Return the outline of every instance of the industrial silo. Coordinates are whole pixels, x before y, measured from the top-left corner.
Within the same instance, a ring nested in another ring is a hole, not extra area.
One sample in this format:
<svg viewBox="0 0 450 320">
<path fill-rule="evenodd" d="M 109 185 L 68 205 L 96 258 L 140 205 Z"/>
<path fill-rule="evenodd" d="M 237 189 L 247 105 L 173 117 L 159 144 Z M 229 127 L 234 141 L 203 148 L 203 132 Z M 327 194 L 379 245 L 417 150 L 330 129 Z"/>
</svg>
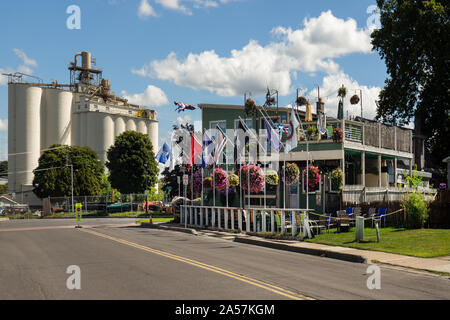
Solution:
<svg viewBox="0 0 450 320">
<path fill-rule="evenodd" d="M 129 118 L 128 118 L 126 122 L 126 130 L 128 131 L 132 130 L 130 131 L 136 131 L 137 127 L 136 129 L 136 124 L 134 120 L 135 119 Z"/>
<path fill-rule="evenodd" d="M 126 131 L 126 127 L 125 122 L 122 116 L 117 116 L 117 117 L 115 120 L 115 127 L 114 134 L 115 138 L 121 134 L 125 131 Z"/>
<path fill-rule="evenodd" d="M 148 123 L 147 128 L 147 133 L 150 140 L 153 146 L 153 150 L 155 153 L 156 154 L 157 153 L 159 148 L 158 143 L 158 122 L 153 120 L 152 120 Z"/>
<path fill-rule="evenodd" d="M 147 125 L 145 120 L 141 119 L 137 121 L 138 125 L 137 123 L 137 132 L 147 135 Z"/>
<path fill-rule="evenodd" d="M 105 163 L 107 159 L 106 154 L 106 153 L 108 149 L 114 142 L 114 122 L 110 114 L 101 114 L 102 118 L 102 150 L 99 154 L 99 157 L 102 163 Z"/>
<path fill-rule="evenodd" d="M 72 100 L 73 96 L 72 92 L 53 88 L 47 88 L 45 91 L 46 104 L 45 109 L 45 128 L 41 128 L 45 131 L 45 147 L 48 147 L 54 144 L 70 145 L 71 139 L 71 122 Z"/>
<path fill-rule="evenodd" d="M 9 84 L 8 89 L 8 193 L 14 192 L 14 189 L 16 181 L 16 173 L 15 175 L 16 167 L 16 155 L 15 157 L 16 149 L 15 122 L 16 120 L 16 104 L 15 106 L 16 93 L 15 95 L 16 86 L 12 84 Z"/>
<path fill-rule="evenodd" d="M 79 145 L 82 146 L 86 146 L 87 144 L 87 112 L 83 112 L 79 113 L 79 119 L 80 123 L 79 128 Z"/>
<path fill-rule="evenodd" d="M 33 175 L 32 171 L 38 166 L 38 160 L 40 156 L 40 140 L 41 136 L 40 127 L 40 111 L 42 92 L 42 88 L 24 84 L 15 84 L 15 96 L 16 118 L 15 126 L 16 148 L 16 172 L 15 191 L 23 190 L 24 185 L 31 185 L 33 180 Z"/>
</svg>

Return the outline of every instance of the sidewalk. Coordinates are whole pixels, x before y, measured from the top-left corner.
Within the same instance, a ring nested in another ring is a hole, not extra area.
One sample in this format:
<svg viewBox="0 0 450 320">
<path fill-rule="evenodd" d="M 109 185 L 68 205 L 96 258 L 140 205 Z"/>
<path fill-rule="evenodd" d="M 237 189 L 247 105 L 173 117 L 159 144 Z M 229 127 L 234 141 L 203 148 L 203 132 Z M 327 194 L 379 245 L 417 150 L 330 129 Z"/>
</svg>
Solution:
<svg viewBox="0 0 450 320">
<path fill-rule="evenodd" d="M 142 227 L 158 228 L 156 229 L 179 231 L 198 235 L 218 237 L 228 240 L 278 249 L 331 258 L 359 263 L 378 263 L 407 268 L 442 273 L 450 273 L 450 256 L 434 258 L 421 258 L 395 254 L 376 251 L 363 250 L 351 248 L 332 246 L 292 240 L 282 240 L 268 239 L 244 233 L 232 233 L 221 231 L 206 229 L 190 228 L 192 227 L 185 228 L 184 225 L 176 224 L 155 224 L 151 225 L 143 223 Z"/>
</svg>

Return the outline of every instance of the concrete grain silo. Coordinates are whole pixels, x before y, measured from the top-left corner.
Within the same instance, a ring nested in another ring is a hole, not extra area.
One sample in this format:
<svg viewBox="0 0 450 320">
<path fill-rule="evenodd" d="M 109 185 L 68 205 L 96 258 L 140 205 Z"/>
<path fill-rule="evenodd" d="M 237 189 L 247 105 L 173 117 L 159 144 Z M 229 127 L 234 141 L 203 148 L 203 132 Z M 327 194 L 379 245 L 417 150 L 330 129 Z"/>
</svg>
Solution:
<svg viewBox="0 0 450 320">
<path fill-rule="evenodd" d="M 22 81 L 22 77 L 15 74 L 9 74 L 8 95 L 8 191 L 16 195 L 16 200 L 35 205 L 40 205 L 40 200 L 36 198 L 32 192 L 33 171 L 38 165 L 38 160 L 43 151 L 54 144 L 88 146 L 94 150 L 103 164 L 107 161 L 106 152 L 113 143 L 116 137 L 128 129 L 148 135 L 157 154 L 158 138 L 158 124 L 155 111 L 131 104 L 125 99 L 119 97 L 110 92 L 110 82 L 102 77 L 102 70 L 92 68 L 92 59 L 89 51 L 75 54 L 75 60 L 69 65 L 71 84 L 59 84 L 55 81 L 49 84 L 39 83 L 27 83 Z M 81 65 L 76 61 L 81 57 Z"/>
</svg>

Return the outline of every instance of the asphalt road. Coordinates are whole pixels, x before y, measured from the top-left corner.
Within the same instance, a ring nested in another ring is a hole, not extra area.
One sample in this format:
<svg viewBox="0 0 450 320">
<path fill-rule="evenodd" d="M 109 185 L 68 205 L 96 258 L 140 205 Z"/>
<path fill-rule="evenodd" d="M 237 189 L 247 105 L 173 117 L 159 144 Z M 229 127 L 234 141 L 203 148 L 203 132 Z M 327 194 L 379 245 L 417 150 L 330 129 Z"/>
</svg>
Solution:
<svg viewBox="0 0 450 320">
<path fill-rule="evenodd" d="M 136 219 L 85 219 L 82 224 L 87 227 L 75 230 L 73 220 L 24 220 L 0 222 L 0 299 L 161 299 L 165 300 L 206 299 L 220 300 L 253 299 L 423 299 L 450 299 L 450 279 L 432 275 L 420 274 L 381 267 L 381 290 L 369 290 L 365 284 L 369 276 L 366 272 L 368 265 L 288 252 L 233 242 L 221 239 L 161 230 L 140 228 L 132 225 Z M 81 272 L 81 290 L 67 290 L 66 283 L 69 276 L 66 271 L 70 265 L 79 265 Z"/>
</svg>

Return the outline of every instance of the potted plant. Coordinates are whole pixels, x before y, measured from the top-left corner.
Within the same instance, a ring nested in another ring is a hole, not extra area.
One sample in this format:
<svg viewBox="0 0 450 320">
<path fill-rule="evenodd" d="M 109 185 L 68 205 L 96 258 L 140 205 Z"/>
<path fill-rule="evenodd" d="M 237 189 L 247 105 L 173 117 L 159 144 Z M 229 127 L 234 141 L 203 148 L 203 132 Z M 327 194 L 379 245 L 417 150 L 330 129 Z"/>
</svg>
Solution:
<svg viewBox="0 0 450 320">
<path fill-rule="evenodd" d="M 306 130 L 307 137 L 310 139 L 317 139 L 319 135 L 318 134 L 318 129 L 314 126 L 308 126 Z"/>
<path fill-rule="evenodd" d="M 341 169 L 339 168 L 335 168 L 331 173 L 331 177 L 330 175 L 331 181 L 332 190 L 336 191 L 340 191 L 342 189 L 343 183 L 343 173 Z"/>
<path fill-rule="evenodd" d="M 232 173 L 231 172 L 228 176 L 228 182 L 230 187 L 233 188 L 237 188 L 235 187 L 239 186 L 239 178 L 236 174 Z"/>
<path fill-rule="evenodd" d="M 296 182 L 298 181 L 300 171 L 298 167 L 295 163 L 287 163 L 284 171 L 285 173 L 285 179 L 284 179 L 287 185 L 291 185 Z"/>
<path fill-rule="evenodd" d="M 213 183 L 215 187 L 216 190 L 221 191 L 222 191 L 228 188 L 229 187 L 227 173 L 226 171 L 220 168 L 216 168 L 214 171 L 213 176 Z"/>
<path fill-rule="evenodd" d="M 350 100 L 350 103 L 353 105 L 355 105 L 359 103 L 360 99 L 358 95 L 356 94 L 352 96 Z"/>
<path fill-rule="evenodd" d="M 303 106 L 307 104 L 307 99 L 303 96 L 299 96 L 301 97 L 297 97 L 296 102 L 297 105 L 299 106 Z"/>
<path fill-rule="evenodd" d="M 245 111 L 246 115 L 251 115 L 256 113 L 256 105 L 254 101 L 252 99 L 248 98 L 246 101 L 245 106 Z"/>
<path fill-rule="evenodd" d="M 343 86 L 339 88 L 338 91 L 338 96 L 342 98 L 343 99 L 344 99 L 347 93 L 347 88 Z"/>
<path fill-rule="evenodd" d="M 263 171 L 260 166 L 256 165 L 244 165 L 241 169 L 241 180 L 242 178 L 241 188 L 244 190 L 248 190 L 248 183 L 250 178 L 250 193 L 258 193 L 263 190 L 264 186 L 264 175 Z M 249 178 L 248 174 L 251 176 Z"/>
<path fill-rule="evenodd" d="M 314 192 L 316 189 L 318 184 L 319 184 L 321 176 L 320 177 L 319 169 L 313 165 L 309 165 L 308 170 L 308 192 Z M 304 186 L 306 185 L 306 169 L 304 169 L 302 173 L 303 176 Z"/>
<path fill-rule="evenodd" d="M 335 128 L 333 129 L 333 133 L 332 137 L 334 142 L 339 142 L 339 143 L 343 141 L 343 132 L 341 128 Z"/>
</svg>

